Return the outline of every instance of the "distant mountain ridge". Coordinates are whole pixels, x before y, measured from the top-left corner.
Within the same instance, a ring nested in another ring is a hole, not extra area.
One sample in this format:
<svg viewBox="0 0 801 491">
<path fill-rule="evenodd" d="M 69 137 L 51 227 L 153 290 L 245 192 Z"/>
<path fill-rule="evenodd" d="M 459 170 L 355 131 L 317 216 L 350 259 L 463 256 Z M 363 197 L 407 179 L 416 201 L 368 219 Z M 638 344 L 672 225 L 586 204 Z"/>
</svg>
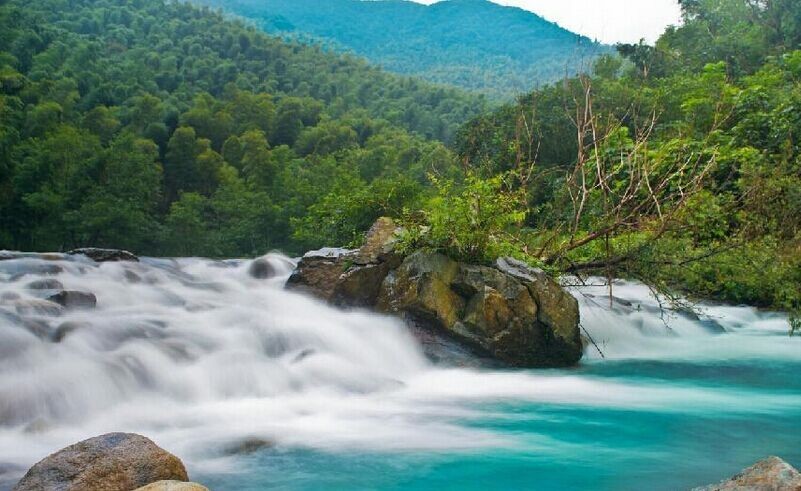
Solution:
<svg viewBox="0 0 801 491">
<path fill-rule="evenodd" d="M 350 51 L 393 72 L 423 77 L 428 80 L 482 92 L 494 97 L 503 98 L 526 92 L 539 85 L 557 80 L 586 66 L 595 55 L 609 52 L 610 48 L 567 30 L 531 12 L 518 8 L 501 6 L 486 0 L 446 0 L 428 6 L 404 0 L 200 0 L 251 20 L 268 32 L 300 39 L 321 42 L 341 51 Z"/>
</svg>

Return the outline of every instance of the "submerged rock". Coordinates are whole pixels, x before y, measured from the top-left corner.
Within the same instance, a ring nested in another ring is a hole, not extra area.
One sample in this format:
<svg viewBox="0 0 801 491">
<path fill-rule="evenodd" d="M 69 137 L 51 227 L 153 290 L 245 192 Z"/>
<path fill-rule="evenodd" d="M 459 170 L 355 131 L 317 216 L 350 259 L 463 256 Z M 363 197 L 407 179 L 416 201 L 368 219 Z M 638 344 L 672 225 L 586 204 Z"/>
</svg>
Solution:
<svg viewBox="0 0 801 491">
<path fill-rule="evenodd" d="M 139 258 L 132 253 L 124 250 L 93 248 L 81 248 L 67 252 L 71 255 L 83 255 L 91 259 L 96 262 L 114 262 L 125 261 L 138 262 Z"/>
<path fill-rule="evenodd" d="M 196 483 L 171 480 L 169 481 L 160 481 L 138 488 L 133 491 L 210 491 L 206 487 Z"/>
<path fill-rule="evenodd" d="M 110 433 L 74 444 L 51 455 L 33 466 L 13 489 L 15 491 L 36 491 L 47 490 L 74 491 L 85 490 L 108 491 L 128 491 L 160 481 L 167 480 L 189 481 L 184 465 L 180 459 L 160 448 L 150 440 L 140 435 L 121 433 Z"/>
<path fill-rule="evenodd" d="M 266 257 L 261 257 L 252 261 L 248 269 L 248 274 L 252 277 L 258 279 L 267 279 L 275 277 L 278 273 L 276 269 Z"/>
<path fill-rule="evenodd" d="M 96 307 L 97 301 L 96 296 L 92 293 L 79 291 L 63 290 L 51 296 L 46 299 L 67 308 L 79 308 L 86 309 Z"/>
<path fill-rule="evenodd" d="M 777 457 L 769 457 L 744 470 L 730 479 L 717 484 L 696 488 L 692 491 L 801 491 L 801 474 L 787 462 Z"/>
<path fill-rule="evenodd" d="M 12 303 L 17 313 L 24 316 L 29 315 L 37 315 L 58 316 L 63 313 L 63 306 L 51 300 L 35 299 L 19 299 Z"/>
<path fill-rule="evenodd" d="M 141 276 L 135 272 L 129 269 L 125 269 L 124 273 L 123 274 L 124 278 L 130 283 L 141 283 L 143 280 Z"/>
<path fill-rule="evenodd" d="M 64 288 L 61 282 L 53 278 L 43 279 L 34 281 L 28 284 L 27 288 L 31 290 L 60 290 Z"/>
<path fill-rule="evenodd" d="M 0 272 L 6 273 L 10 275 L 9 281 L 15 281 L 29 275 L 56 275 L 64 271 L 63 267 L 58 264 L 27 258 L 0 262 Z"/>
<path fill-rule="evenodd" d="M 46 253 L 24 252 L 2 250 L 0 253 L 0 261 L 23 259 L 36 259 L 46 261 L 52 261 L 67 260 L 68 258 L 64 253 Z"/>
<path fill-rule="evenodd" d="M 90 328 L 91 324 L 87 322 L 71 321 L 60 323 L 50 336 L 51 341 L 58 343 L 62 342 L 68 335 L 78 330 Z"/>
<path fill-rule="evenodd" d="M 359 250 L 325 249 L 309 253 L 302 258 L 287 284 L 288 288 L 301 289 L 340 307 L 368 307 L 402 316 L 418 336 L 426 329 L 437 334 L 424 337 L 433 341 L 425 347 L 433 351 L 448 346 L 442 357 L 434 353 L 429 357 L 448 359 L 454 351 L 448 343 L 442 343 L 442 333 L 474 350 L 510 365 L 524 367 L 546 367 L 569 366 L 577 363 L 583 353 L 579 329 L 579 311 L 577 301 L 554 280 L 542 271 L 510 258 L 499 259 L 492 267 L 460 263 L 441 254 L 418 251 L 405 258 L 394 249 L 398 231 L 391 219 L 379 219 L 367 235 L 364 245 Z"/>
<path fill-rule="evenodd" d="M 260 438 L 254 437 L 250 437 L 232 443 L 223 448 L 223 453 L 226 455 L 242 455 L 251 454 L 274 446 L 273 442 Z"/>
</svg>

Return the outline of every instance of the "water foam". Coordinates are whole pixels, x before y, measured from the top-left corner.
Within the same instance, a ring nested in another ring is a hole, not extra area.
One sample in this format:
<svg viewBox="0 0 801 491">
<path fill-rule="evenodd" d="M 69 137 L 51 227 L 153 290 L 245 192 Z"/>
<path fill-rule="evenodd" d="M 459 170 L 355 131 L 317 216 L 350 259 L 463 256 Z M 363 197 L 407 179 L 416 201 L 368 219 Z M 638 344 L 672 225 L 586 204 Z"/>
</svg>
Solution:
<svg viewBox="0 0 801 491">
<path fill-rule="evenodd" d="M 478 428 L 469 422 L 498 416 L 485 403 L 512 402 L 673 411 L 777 411 L 801 404 L 801 396 L 792 394 L 748 395 L 724 388 L 681 387 L 634 380 L 619 381 L 571 371 L 484 371 L 434 366 L 426 360 L 415 340 L 397 319 L 359 311 L 345 313 L 282 287 L 294 264 L 281 255 L 267 257 L 280 275 L 267 281 L 248 276 L 249 261 L 233 261 L 144 259 L 142 263 L 106 263 L 99 265 L 79 259 L 44 261 L 35 258 L 0 261 L 0 298 L 6 298 L 0 318 L 0 461 L 24 468 L 57 448 L 108 431 L 142 432 L 204 472 L 228 470 L 237 461 L 225 452 L 243 440 L 262 440 L 278 446 L 331 450 L 355 449 L 390 452 L 427 450 L 460 451 L 486 447 L 512 447 L 523 444 L 515 436 Z M 746 308 L 709 306 L 701 318 L 673 313 L 667 328 L 651 293 L 642 285 L 621 282 L 614 291 L 619 300 L 610 309 L 600 290 L 590 287 L 575 292 L 581 303 L 583 324 L 609 359 L 690 357 L 715 359 L 728 356 L 781 356 L 801 360 L 800 343 L 786 338 L 786 319 Z M 44 294 L 25 287 L 35 276 L 20 276 L 21 271 L 54 266 L 64 269 L 55 276 L 67 288 L 95 293 L 99 304 L 94 310 L 67 310 L 57 317 L 45 315 L 28 316 L 52 330 L 65 321 L 77 326 L 56 343 L 22 327 L 12 308 Z M 596 349 L 587 348 L 588 363 L 601 363 Z"/>
</svg>

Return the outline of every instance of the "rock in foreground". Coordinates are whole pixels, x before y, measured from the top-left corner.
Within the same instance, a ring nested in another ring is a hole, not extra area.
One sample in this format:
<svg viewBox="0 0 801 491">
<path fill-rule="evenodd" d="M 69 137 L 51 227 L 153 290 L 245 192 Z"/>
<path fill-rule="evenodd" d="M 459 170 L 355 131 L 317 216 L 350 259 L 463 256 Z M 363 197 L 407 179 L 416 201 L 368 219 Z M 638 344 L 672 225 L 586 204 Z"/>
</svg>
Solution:
<svg viewBox="0 0 801 491">
<path fill-rule="evenodd" d="M 380 311 L 406 314 L 419 323 L 431 323 L 464 342 L 479 348 L 496 359 L 513 366 L 526 367 L 552 367 L 569 366 L 578 362 L 583 351 L 578 327 L 579 313 L 576 300 L 543 272 L 531 269 L 519 262 L 517 268 L 526 268 L 526 277 L 516 277 L 495 267 L 473 265 L 456 262 L 441 254 L 418 251 L 406 258 L 400 267 L 390 273 L 382 284 L 377 306 Z M 508 264 L 512 259 L 502 259 L 503 264 Z"/>
<path fill-rule="evenodd" d="M 15 487 L 13 491 L 38 491 L 45 490 L 78 491 L 88 490 L 99 491 L 130 491 L 160 481 L 169 480 L 188 481 L 188 477 L 184 466 L 180 459 L 160 448 L 149 439 L 139 435 L 122 433 L 110 433 L 80 442 L 63 449 L 44 459 L 32 467 Z"/>
<path fill-rule="evenodd" d="M 692 491 L 801 491 L 801 474 L 788 463 L 777 457 L 769 457 L 746 469 L 729 480 L 713 485 L 697 488 Z"/>
<path fill-rule="evenodd" d="M 286 287 L 302 290 L 338 306 L 351 307 L 370 307 L 382 312 L 399 314 L 417 329 L 421 328 L 438 335 L 443 335 L 513 367 L 558 367 L 575 365 L 583 354 L 579 328 L 578 302 L 554 280 L 543 272 L 511 258 L 499 259 L 494 266 L 473 265 L 457 262 L 441 254 L 418 251 L 404 258 L 393 250 L 397 227 L 388 219 L 379 219 L 368 234 L 363 247 L 358 250 L 326 249 L 309 253 L 302 258 Z"/>
</svg>

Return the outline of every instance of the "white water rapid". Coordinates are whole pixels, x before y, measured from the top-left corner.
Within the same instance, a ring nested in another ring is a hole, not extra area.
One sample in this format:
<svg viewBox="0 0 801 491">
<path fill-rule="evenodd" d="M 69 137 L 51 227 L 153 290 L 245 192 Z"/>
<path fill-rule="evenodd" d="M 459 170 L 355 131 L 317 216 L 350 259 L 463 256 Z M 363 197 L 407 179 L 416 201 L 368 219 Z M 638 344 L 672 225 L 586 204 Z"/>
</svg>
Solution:
<svg viewBox="0 0 801 491">
<path fill-rule="evenodd" d="M 342 312 L 282 287 L 294 264 L 281 255 L 268 256 L 281 275 L 267 281 L 248 276 L 249 261 L 143 259 L 140 263 L 95 263 L 79 257 L 25 258 L 0 261 L 0 478 L 4 471 L 11 478 L 51 452 L 85 438 L 112 431 L 129 431 L 144 434 L 180 457 L 193 469 L 224 472 L 235 469 L 238 461 L 229 451 L 241 442 L 259 440 L 284 448 L 385 451 L 427 450 L 460 451 L 484 447 L 515 447 L 515 437 L 468 424 L 487 415 L 482 402 L 527 401 L 595 407 L 656 408 L 679 411 L 703 411 L 711 405 L 732 412 L 748 410 L 778 411 L 801 404 L 801 395 L 783 393 L 753 398 L 724 388 L 673 387 L 634 380 L 612 380 L 570 371 L 494 371 L 431 366 L 415 341 L 398 320 L 365 312 Z M 801 340 L 788 338 L 786 318 L 744 307 L 707 307 L 705 317 L 673 314 L 666 325 L 651 294 L 641 285 L 622 282 L 615 287 L 616 302 L 611 310 L 602 287 L 576 290 L 582 309 L 583 324 L 607 359 L 688 357 L 716 359 L 770 356 L 800 360 Z M 59 280 L 64 289 L 95 293 L 97 308 L 51 312 L 37 308 L 36 300 L 52 292 L 30 289 L 30 282 L 46 278 Z M 592 345 L 586 349 L 585 363 L 604 363 Z"/>
</svg>

